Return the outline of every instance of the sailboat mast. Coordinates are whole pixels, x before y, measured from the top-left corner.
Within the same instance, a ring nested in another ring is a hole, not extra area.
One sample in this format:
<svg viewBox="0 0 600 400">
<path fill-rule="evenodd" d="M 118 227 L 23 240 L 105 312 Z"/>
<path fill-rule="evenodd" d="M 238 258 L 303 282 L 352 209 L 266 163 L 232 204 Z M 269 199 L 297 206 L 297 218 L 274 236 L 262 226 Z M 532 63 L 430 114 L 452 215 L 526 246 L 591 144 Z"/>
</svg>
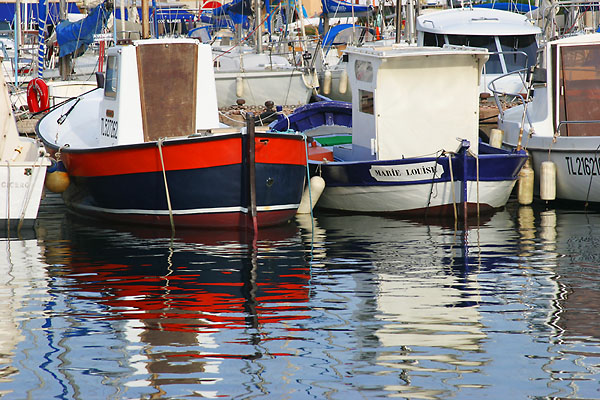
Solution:
<svg viewBox="0 0 600 400">
<path fill-rule="evenodd" d="M 146 39 L 150 38 L 149 16 L 149 0 L 142 0 L 142 39 Z"/>
<path fill-rule="evenodd" d="M 71 73 L 71 59 L 72 55 L 68 54 L 59 58 L 59 68 L 61 79 L 68 80 Z M 63 21 L 67 20 L 67 7 L 66 0 L 60 0 L 59 5 L 59 20 Z"/>
<path fill-rule="evenodd" d="M 262 43 L 262 34 L 261 11 L 260 0 L 255 0 L 255 14 L 256 32 L 255 30 L 256 38 L 256 50 L 259 54 L 263 52 Z"/>
<path fill-rule="evenodd" d="M 15 0 L 15 23 L 14 54 L 14 62 L 15 68 L 14 66 L 15 76 L 15 86 L 19 87 L 18 86 L 19 51 L 21 44 L 21 4 L 20 0 Z"/>
<path fill-rule="evenodd" d="M 125 33 L 125 0 L 121 0 L 120 3 L 120 14 L 121 19 L 120 24 L 122 33 L 122 37 L 124 37 Z"/>
<path fill-rule="evenodd" d="M 39 78 L 42 78 L 45 65 L 44 60 L 46 49 L 45 43 L 45 39 L 47 16 L 47 7 L 46 0 L 40 0 L 38 8 L 38 53 L 37 74 Z"/>
<path fill-rule="evenodd" d="M 396 0 L 396 13 L 395 17 L 396 23 L 395 32 L 396 30 L 395 37 L 395 43 L 400 43 L 401 39 L 402 23 L 401 16 L 401 2 L 400 0 Z"/>
</svg>

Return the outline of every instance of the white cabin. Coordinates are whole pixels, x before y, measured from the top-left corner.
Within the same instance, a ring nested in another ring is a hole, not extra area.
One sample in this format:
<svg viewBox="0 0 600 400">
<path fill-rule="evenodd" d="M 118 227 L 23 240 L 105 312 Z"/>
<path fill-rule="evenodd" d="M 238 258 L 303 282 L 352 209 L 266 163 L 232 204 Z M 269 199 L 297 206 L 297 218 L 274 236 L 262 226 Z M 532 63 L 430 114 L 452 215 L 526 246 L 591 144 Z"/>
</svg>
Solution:
<svg viewBox="0 0 600 400">
<path fill-rule="evenodd" d="M 123 45 L 110 48 L 107 52 L 107 66 L 105 83 L 102 97 L 98 99 L 100 103 L 100 132 L 98 146 L 103 147 L 138 143 L 156 140 L 161 137 L 187 136 L 205 130 L 219 127 L 218 111 L 212 59 L 212 53 L 210 45 L 200 43 L 193 39 L 170 39 L 135 40 L 131 45 Z"/>
<path fill-rule="evenodd" d="M 352 146 L 335 147 L 334 156 L 345 161 L 388 160 L 424 156 L 434 156 L 441 150 L 453 152 L 459 148 L 461 138 L 468 140 L 474 153 L 478 153 L 479 81 L 482 68 L 488 57 L 486 49 L 463 48 L 403 47 L 354 47 L 346 49 L 349 55 L 348 72 L 353 101 L 352 106 Z"/>
</svg>

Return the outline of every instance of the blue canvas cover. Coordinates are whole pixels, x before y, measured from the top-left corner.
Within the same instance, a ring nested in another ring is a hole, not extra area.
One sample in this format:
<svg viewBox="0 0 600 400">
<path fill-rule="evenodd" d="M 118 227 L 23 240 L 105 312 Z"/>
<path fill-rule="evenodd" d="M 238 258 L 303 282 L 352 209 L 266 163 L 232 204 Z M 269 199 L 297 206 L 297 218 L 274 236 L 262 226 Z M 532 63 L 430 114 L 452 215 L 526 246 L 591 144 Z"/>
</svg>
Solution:
<svg viewBox="0 0 600 400">
<path fill-rule="evenodd" d="M 14 21 L 15 9 L 15 2 L 10 3 L 0 3 L 0 21 Z M 59 2 L 51 2 L 47 4 L 48 14 L 48 21 L 58 21 L 59 11 Z M 39 16 L 39 3 L 30 3 L 29 5 L 32 19 L 38 20 Z M 67 4 L 67 12 L 71 14 L 79 14 L 80 12 L 75 2 L 68 1 Z"/>
<path fill-rule="evenodd" d="M 321 0 L 322 5 L 323 9 L 323 13 L 331 17 L 352 16 L 357 16 L 355 17 L 370 15 L 373 11 L 373 6 L 369 5 L 354 4 L 350 1 L 338 0 Z"/>
<path fill-rule="evenodd" d="M 98 6 L 85 18 L 77 22 L 61 21 L 56 27 L 57 40 L 59 45 L 60 53 L 60 57 L 72 54 L 83 46 L 81 54 L 92 43 L 94 34 L 101 33 L 109 17 L 109 13 L 106 8 L 105 3 L 103 3 Z"/>
</svg>

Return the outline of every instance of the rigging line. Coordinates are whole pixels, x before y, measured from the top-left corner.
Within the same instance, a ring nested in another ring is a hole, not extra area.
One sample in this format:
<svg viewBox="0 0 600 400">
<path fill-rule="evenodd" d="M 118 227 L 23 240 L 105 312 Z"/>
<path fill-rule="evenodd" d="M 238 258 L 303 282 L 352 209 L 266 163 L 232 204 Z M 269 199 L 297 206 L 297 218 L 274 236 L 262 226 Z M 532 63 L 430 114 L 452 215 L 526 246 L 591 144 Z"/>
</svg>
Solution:
<svg viewBox="0 0 600 400">
<path fill-rule="evenodd" d="M 256 25 L 254 29 L 250 32 L 249 32 L 247 36 L 238 43 L 229 49 L 218 55 L 213 59 L 213 62 L 223 55 L 228 53 L 249 39 L 252 35 L 258 28 L 258 27 L 263 25 L 264 23 L 273 13 L 275 11 L 281 6 L 281 2 L 280 4 L 268 14 L 265 17 L 261 22 L 261 23 Z"/>
<path fill-rule="evenodd" d="M 590 174 L 590 176 L 588 188 L 586 196 L 586 199 L 584 205 L 584 207 L 586 210 L 589 204 L 589 198 L 591 189 L 592 181 L 594 174 Z M 598 150 L 600 149 L 600 145 L 599 144 L 594 153 L 594 160 L 597 162 L 594 164 L 598 165 Z"/>
</svg>

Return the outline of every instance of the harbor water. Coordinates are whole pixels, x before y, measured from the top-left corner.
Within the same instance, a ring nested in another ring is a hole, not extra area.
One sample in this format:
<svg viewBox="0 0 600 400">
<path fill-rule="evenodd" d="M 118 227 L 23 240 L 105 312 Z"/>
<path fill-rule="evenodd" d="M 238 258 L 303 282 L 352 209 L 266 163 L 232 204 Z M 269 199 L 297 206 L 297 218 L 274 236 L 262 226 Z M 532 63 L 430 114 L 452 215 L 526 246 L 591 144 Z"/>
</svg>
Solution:
<svg viewBox="0 0 600 400">
<path fill-rule="evenodd" d="M 262 230 L 255 239 L 245 233 L 189 230 L 175 231 L 106 224 L 67 213 L 58 195 L 45 197 L 35 229 L 4 234 L 0 248 L 0 395 L 4 399 L 161 399 L 216 398 L 253 399 L 365 399 L 391 397 L 413 399 L 600 399 L 600 214 L 579 209 L 518 206 L 513 200 L 502 210 L 466 228 L 375 216 L 348 215 L 318 212 L 278 228 Z"/>
</svg>

